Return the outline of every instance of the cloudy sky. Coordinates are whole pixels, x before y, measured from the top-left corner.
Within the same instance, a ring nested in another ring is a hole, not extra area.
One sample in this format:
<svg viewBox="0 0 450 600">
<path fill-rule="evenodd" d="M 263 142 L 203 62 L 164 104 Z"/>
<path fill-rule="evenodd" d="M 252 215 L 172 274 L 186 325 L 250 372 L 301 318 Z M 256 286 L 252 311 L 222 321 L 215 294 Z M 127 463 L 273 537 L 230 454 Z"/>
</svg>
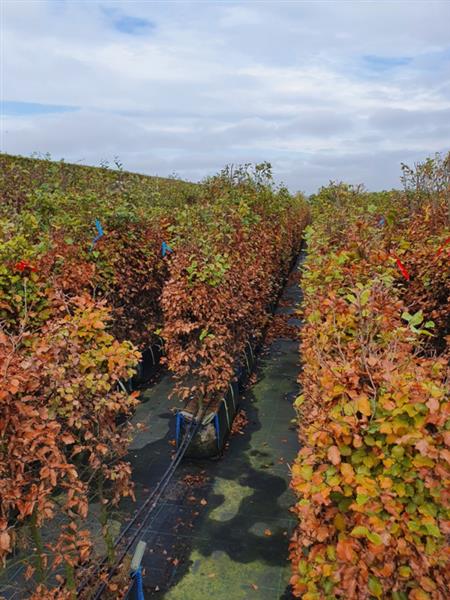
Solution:
<svg viewBox="0 0 450 600">
<path fill-rule="evenodd" d="M 334 179 L 366 184 L 372 190 L 399 185 L 400 161 L 411 162 L 450 148 L 450 4 L 449 0 L 305 1 L 196 1 L 1 0 L 1 91 L 2 109 L 1 150 L 15 154 L 50 153 L 52 158 L 97 165 L 118 156 L 127 170 L 164 175 L 176 172 L 180 177 L 197 180 L 229 163 L 271 161 L 277 178 L 294 190 L 312 191 Z"/>
</svg>

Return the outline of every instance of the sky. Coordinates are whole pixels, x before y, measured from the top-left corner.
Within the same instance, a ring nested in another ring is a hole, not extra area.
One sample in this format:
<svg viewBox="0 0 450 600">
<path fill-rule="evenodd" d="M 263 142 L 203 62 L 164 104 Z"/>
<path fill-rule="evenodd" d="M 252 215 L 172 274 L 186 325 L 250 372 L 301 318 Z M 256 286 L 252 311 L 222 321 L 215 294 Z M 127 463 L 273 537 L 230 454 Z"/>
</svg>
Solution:
<svg viewBox="0 0 450 600">
<path fill-rule="evenodd" d="M 0 85 L 1 113 L 0 151 L 15 154 L 49 153 L 55 159 L 97 165 L 119 158 L 125 169 L 149 174 L 174 175 L 195 181 L 219 171 L 225 164 L 270 161 L 276 179 L 292 189 L 312 193 L 331 180 L 365 184 L 371 190 L 399 187 L 400 162 L 411 163 L 450 149 L 450 0 L 306 1 L 192 1 L 0 0 Z"/>
</svg>

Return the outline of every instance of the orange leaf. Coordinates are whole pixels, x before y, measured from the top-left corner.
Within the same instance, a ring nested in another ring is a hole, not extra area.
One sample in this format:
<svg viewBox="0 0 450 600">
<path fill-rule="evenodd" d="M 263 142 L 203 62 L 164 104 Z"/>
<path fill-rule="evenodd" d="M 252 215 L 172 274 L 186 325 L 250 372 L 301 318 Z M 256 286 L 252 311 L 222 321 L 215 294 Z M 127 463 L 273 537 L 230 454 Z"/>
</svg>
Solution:
<svg viewBox="0 0 450 600">
<path fill-rule="evenodd" d="M 338 465 L 341 461 L 341 456 L 339 450 L 337 446 L 331 446 L 328 450 L 327 456 L 330 462 L 334 465 Z"/>
<path fill-rule="evenodd" d="M 344 479 L 344 482 L 348 484 L 352 482 L 354 478 L 354 471 L 352 466 L 348 463 L 342 463 L 340 469 Z"/>
<path fill-rule="evenodd" d="M 9 551 L 11 548 L 10 542 L 11 542 L 10 536 L 6 531 L 2 531 L 1 533 L 0 531 L 0 550 L 5 551 Z"/>
<path fill-rule="evenodd" d="M 357 408 L 359 412 L 366 416 L 370 416 L 372 411 L 368 397 L 366 395 L 362 395 L 358 398 L 357 403 Z"/>
<path fill-rule="evenodd" d="M 387 477 L 380 477 L 380 484 L 381 488 L 385 489 L 389 489 L 392 488 L 393 483 L 391 478 Z"/>
<path fill-rule="evenodd" d="M 429 409 L 430 413 L 434 413 L 438 412 L 440 404 L 439 403 L 438 399 L 434 398 L 435 397 L 430 397 L 426 404 Z"/>
<path fill-rule="evenodd" d="M 339 559 L 343 561 L 349 562 L 353 562 L 355 558 L 355 554 L 353 548 L 353 541 L 346 539 L 342 540 L 339 540 L 336 546 L 336 553 Z"/>
</svg>

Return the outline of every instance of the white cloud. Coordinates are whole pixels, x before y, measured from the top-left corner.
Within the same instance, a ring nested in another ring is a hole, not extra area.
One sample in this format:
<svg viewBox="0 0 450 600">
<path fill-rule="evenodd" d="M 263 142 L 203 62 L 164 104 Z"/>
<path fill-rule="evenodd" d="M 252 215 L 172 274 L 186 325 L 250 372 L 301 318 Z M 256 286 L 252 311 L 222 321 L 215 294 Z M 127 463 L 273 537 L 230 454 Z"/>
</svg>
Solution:
<svg viewBox="0 0 450 600">
<path fill-rule="evenodd" d="M 400 160 L 415 160 L 450 146 L 448 119 L 450 108 L 450 44 L 448 36 L 450 5 L 447 1 L 387 2 L 145 2 L 23 1 L 4 0 L 2 71 L 4 100 L 78 107 L 74 112 L 5 116 L 1 148 L 12 153 L 50 152 L 53 156 L 93 163 L 118 155 L 127 169 L 163 174 L 175 171 L 186 177 L 197 178 L 219 169 L 227 162 L 270 160 L 276 173 L 295 189 L 311 190 L 333 178 L 365 181 L 373 187 L 389 187 L 398 184 Z"/>
</svg>

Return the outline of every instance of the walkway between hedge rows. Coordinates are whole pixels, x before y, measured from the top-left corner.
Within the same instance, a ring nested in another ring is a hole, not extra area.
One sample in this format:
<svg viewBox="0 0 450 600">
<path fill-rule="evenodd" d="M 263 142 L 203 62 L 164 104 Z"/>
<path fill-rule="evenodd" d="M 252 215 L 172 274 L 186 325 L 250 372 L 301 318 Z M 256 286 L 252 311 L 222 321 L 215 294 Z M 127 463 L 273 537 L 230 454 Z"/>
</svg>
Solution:
<svg viewBox="0 0 450 600">
<path fill-rule="evenodd" d="M 288 584 L 290 573 L 288 558 L 288 542 L 296 520 L 288 510 L 295 500 L 289 489 L 289 469 L 299 449 L 294 419 L 293 401 L 298 393 L 299 356 L 298 340 L 279 337 L 266 346 L 259 358 L 256 374 L 257 382 L 247 390 L 241 404 L 249 423 L 240 432 L 231 437 L 228 449 L 219 461 L 185 461 L 179 468 L 163 499 L 139 538 L 147 542 L 147 551 L 143 559 L 145 598 L 163 598 L 169 600 L 230 600 L 276 600 L 289 598 Z M 135 437 L 131 457 L 138 495 L 151 485 L 157 467 L 170 444 L 174 433 L 168 429 L 169 415 L 157 399 L 164 390 L 164 380 L 146 392 L 152 396 L 140 408 L 135 420 L 148 421 L 150 430 Z M 278 311 L 290 314 L 289 323 L 297 327 L 301 324 L 295 316 L 296 307 L 300 301 L 299 276 L 299 261 L 284 290 Z M 155 441 L 155 429 L 160 428 L 160 439 Z M 150 434 L 152 441 L 145 442 Z"/>
</svg>

